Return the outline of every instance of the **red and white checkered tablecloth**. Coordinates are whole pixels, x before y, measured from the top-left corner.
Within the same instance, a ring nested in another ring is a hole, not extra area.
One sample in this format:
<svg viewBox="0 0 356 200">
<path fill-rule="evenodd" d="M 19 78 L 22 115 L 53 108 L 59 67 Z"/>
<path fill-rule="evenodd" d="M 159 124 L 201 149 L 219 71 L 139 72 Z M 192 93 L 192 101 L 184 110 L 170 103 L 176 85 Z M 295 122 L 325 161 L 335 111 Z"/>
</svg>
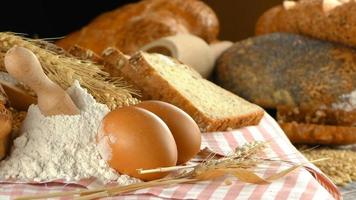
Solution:
<svg viewBox="0 0 356 200">
<path fill-rule="evenodd" d="M 140 190 L 127 194 L 106 199 L 133 199 L 137 200 L 142 199 L 254 199 L 296 199 L 305 200 L 314 199 L 318 200 L 323 199 L 341 199 L 341 196 L 336 186 L 326 177 L 312 164 L 308 164 L 308 166 L 295 171 L 288 175 L 270 184 L 264 185 L 259 185 L 243 183 L 231 177 L 232 184 L 226 185 L 224 181 L 226 177 L 212 181 L 207 181 L 191 184 L 181 184 L 173 186 L 157 187 Z M 247 142 L 256 141 L 270 141 L 270 150 L 266 152 L 266 156 L 270 158 L 282 158 L 297 163 L 305 163 L 306 159 L 293 147 L 273 118 L 266 114 L 259 125 L 226 132 L 219 132 L 203 134 L 202 147 L 207 147 L 218 153 L 226 154 L 232 151 L 232 149 Z M 0 183 L 0 200 L 11 199 L 23 195 L 30 195 L 51 192 L 68 191 L 80 188 L 93 188 L 98 186 L 96 181 L 83 181 L 81 182 L 72 184 L 58 183 L 36 184 Z M 289 166 L 279 164 L 271 164 L 266 166 L 258 172 L 263 176 L 267 176 Z"/>
</svg>

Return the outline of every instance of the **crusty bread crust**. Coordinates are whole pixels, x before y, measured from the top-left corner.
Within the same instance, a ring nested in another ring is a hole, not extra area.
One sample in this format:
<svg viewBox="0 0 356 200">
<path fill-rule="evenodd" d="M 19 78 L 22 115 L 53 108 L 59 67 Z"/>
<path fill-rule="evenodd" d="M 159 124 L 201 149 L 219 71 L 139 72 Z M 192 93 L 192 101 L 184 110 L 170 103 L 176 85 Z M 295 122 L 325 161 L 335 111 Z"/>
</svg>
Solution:
<svg viewBox="0 0 356 200">
<path fill-rule="evenodd" d="M 294 33 L 299 34 L 300 32 L 298 25 L 294 18 L 296 16 L 302 15 L 299 12 L 299 6 L 296 8 L 286 10 L 282 5 L 278 5 L 278 6 L 273 7 L 268 10 L 261 15 L 258 20 L 255 27 L 255 31 L 256 35 L 260 35 L 269 33 L 278 32 L 283 32 Z"/>
<path fill-rule="evenodd" d="M 330 0 L 300 0 L 290 7 L 282 6 L 280 5 L 272 8 L 264 13 L 259 19 L 256 25 L 256 33 L 257 35 L 275 32 L 287 32 L 301 34 L 324 40 L 342 43 L 346 45 L 356 46 L 356 1 L 344 1 L 346 2 Z"/>
<path fill-rule="evenodd" d="M 256 105 L 252 111 L 247 114 L 234 113 L 236 114 L 227 118 L 222 118 L 209 116 L 206 111 L 198 109 L 193 103 L 191 99 L 189 99 L 181 93 L 168 81 L 163 78 L 149 63 L 141 52 L 139 52 L 132 56 L 129 60 L 122 54 L 112 49 L 105 51 L 104 58 L 105 62 L 110 62 L 111 64 L 120 63 L 117 68 L 126 79 L 138 88 L 140 89 L 143 95 L 143 99 L 153 99 L 168 102 L 179 107 L 189 114 L 197 123 L 203 132 L 218 131 L 223 131 L 232 128 L 239 128 L 244 126 L 257 125 L 263 116 L 265 111 Z M 225 92 L 226 98 L 240 98 L 229 92 Z M 197 81 L 201 81 L 203 79 L 197 75 Z M 218 86 L 214 85 L 214 87 L 217 87 L 221 90 L 225 90 Z M 108 55 L 116 55 L 116 59 L 111 56 Z M 110 60 L 106 59 L 105 57 L 110 57 Z M 210 98 L 207 96 L 203 98 Z M 192 73 L 196 73 L 194 70 Z M 224 105 L 224 102 L 220 103 Z"/>
<path fill-rule="evenodd" d="M 102 58 L 99 55 L 92 51 L 88 49 L 86 49 L 78 45 L 74 45 L 68 49 L 68 53 L 77 58 L 81 60 L 88 60 L 95 63 L 100 64 L 104 63 L 103 62 Z"/>
<path fill-rule="evenodd" d="M 11 135 L 10 136 L 12 125 L 12 116 L 10 111 L 6 109 L 4 105 L 0 102 L 0 160 L 5 157 L 9 146 L 9 143 Z"/>
<path fill-rule="evenodd" d="M 219 22 L 213 10 L 202 1 L 196 0 L 142 0 L 140 2 L 129 4 L 108 12 L 103 13 L 97 17 L 87 25 L 79 30 L 70 34 L 61 40 L 57 41 L 57 45 L 67 49 L 76 44 L 92 50 L 97 53 L 101 53 L 106 47 L 114 46 L 127 54 L 133 53 L 143 46 L 151 42 L 163 37 L 174 35 L 181 33 L 190 33 L 200 37 L 209 43 L 216 41 L 219 31 Z"/>
<path fill-rule="evenodd" d="M 307 124 L 301 123 L 292 122 L 288 123 L 280 123 L 281 128 L 282 128 L 288 137 L 293 143 L 298 144 L 316 144 L 337 145 L 341 145 L 352 144 L 356 143 L 356 127 L 346 126 L 319 125 L 317 124 Z"/>
<path fill-rule="evenodd" d="M 283 106 L 277 106 L 277 121 L 280 123 L 292 122 L 294 121 L 300 123 L 308 123 L 324 125 L 323 124 L 329 125 L 346 126 L 356 126 L 356 110 L 348 111 L 323 107 L 322 108 L 314 107 L 297 107 Z"/>
<path fill-rule="evenodd" d="M 320 144 L 343 145 L 352 144 L 356 142 L 356 111 L 350 111 L 340 110 L 325 107 L 321 108 L 315 107 L 300 107 L 278 106 L 277 109 L 277 120 L 281 127 L 292 142 L 298 144 L 298 143 L 307 144 Z"/>
</svg>

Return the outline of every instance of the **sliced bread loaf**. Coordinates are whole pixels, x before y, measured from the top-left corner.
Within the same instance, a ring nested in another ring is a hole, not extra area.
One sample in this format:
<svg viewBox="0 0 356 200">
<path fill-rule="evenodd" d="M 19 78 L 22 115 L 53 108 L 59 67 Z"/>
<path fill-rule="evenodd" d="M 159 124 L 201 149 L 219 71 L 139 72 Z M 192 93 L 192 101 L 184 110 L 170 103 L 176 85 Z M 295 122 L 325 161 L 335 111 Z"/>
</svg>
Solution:
<svg viewBox="0 0 356 200">
<path fill-rule="evenodd" d="M 335 145 L 339 145 L 356 144 L 356 127 L 348 126 L 321 125 L 319 124 L 309 124 L 293 122 L 289 122 L 285 123 L 281 123 L 279 124 L 293 144 L 316 144 Z"/>
<path fill-rule="evenodd" d="M 303 144 L 319 144 L 342 145 L 352 144 L 356 143 L 356 110 L 347 111 L 347 110 L 323 107 L 300 107 L 278 106 L 277 109 L 277 120 L 281 127 L 289 138 L 292 143 Z"/>
<path fill-rule="evenodd" d="M 176 105 L 191 115 L 200 127 L 202 131 L 222 131 L 231 128 L 239 128 L 245 126 L 254 125 L 258 124 L 264 113 L 263 109 L 254 104 L 250 103 L 230 92 L 201 77 L 201 75 L 188 66 L 183 64 L 172 58 L 159 54 L 151 54 L 139 52 L 134 55 L 129 59 L 117 50 L 111 48 L 104 51 L 103 56 L 107 64 L 114 65 L 120 70 L 120 74 L 142 91 L 143 95 L 143 99 L 150 99 L 161 100 Z"/>
<path fill-rule="evenodd" d="M 356 109 L 348 111 L 342 109 L 338 109 L 323 107 L 297 107 L 281 106 L 277 106 L 277 121 L 280 123 L 293 122 L 304 123 L 309 124 L 309 123 L 313 124 L 343 126 L 356 126 Z"/>
</svg>

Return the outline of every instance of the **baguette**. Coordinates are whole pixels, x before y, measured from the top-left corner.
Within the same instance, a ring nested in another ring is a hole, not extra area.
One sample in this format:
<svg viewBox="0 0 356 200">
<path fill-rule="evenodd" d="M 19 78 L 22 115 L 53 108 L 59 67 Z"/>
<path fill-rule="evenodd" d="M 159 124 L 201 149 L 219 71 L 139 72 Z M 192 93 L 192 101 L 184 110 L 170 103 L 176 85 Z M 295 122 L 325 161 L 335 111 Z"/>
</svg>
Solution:
<svg viewBox="0 0 356 200">
<path fill-rule="evenodd" d="M 178 62 L 177 60 L 158 54 L 151 54 L 139 52 L 134 55 L 129 59 L 117 50 L 110 48 L 103 53 L 104 60 L 117 68 L 126 79 L 143 92 L 143 99 L 150 99 L 161 100 L 170 103 L 179 107 L 189 114 L 197 123 L 203 132 L 218 131 L 223 131 L 232 128 L 238 128 L 251 125 L 257 125 L 265 112 L 261 108 L 256 105 L 252 104 L 237 96 L 202 78 L 200 74 L 188 66 Z"/>
<path fill-rule="evenodd" d="M 126 5 L 115 10 L 104 13 L 97 17 L 91 22 L 80 30 L 70 34 L 56 43 L 63 48 L 68 49 L 75 44 L 90 49 L 99 54 L 108 47 L 114 46 L 127 54 L 131 54 L 135 52 L 145 45 L 160 38 L 181 33 L 190 33 L 198 36 L 210 43 L 216 40 L 219 32 L 219 22 L 213 10 L 202 1 L 194 0 L 144 0 L 139 2 Z"/>
<path fill-rule="evenodd" d="M 346 126 L 321 125 L 317 124 L 309 124 L 293 122 L 288 122 L 286 123 L 280 123 L 280 125 L 283 130 L 292 143 L 297 144 L 314 144 L 337 145 L 343 145 L 352 144 L 356 143 L 356 127 Z"/>
<path fill-rule="evenodd" d="M 348 1 L 334 0 L 301 0 L 297 2 L 288 1 L 281 5 L 272 8 L 264 13 L 259 19 L 256 25 L 256 33 L 257 35 L 275 32 L 286 32 L 300 34 L 310 36 L 319 39 L 341 43 L 355 47 L 356 47 L 356 2 L 353 0 Z"/>
</svg>

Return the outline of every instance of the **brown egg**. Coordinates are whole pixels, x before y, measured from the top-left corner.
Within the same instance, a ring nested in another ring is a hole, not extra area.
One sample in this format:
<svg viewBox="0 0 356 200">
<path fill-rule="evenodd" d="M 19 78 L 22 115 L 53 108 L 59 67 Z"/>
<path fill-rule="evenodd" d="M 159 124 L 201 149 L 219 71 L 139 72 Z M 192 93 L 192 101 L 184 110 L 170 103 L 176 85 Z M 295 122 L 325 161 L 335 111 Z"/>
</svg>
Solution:
<svg viewBox="0 0 356 200">
<path fill-rule="evenodd" d="M 195 122 L 189 115 L 179 108 L 171 104 L 165 102 L 152 100 L 150 101 L 145 101 L 138 104 L 135 106 L 143 108 L 152 112 L 158 116 L 167 124 L 173 135 L 177 146 L 178 152 L 178 160 L 177 164 L 181 164 L 187 162 L 192 158 L 200 151 L 201 139 L 201 134 L 200 130 L 198 126 Z"/>
<path fill-rule="evenodd" d="M 146 169 L 175 166 L 177 161 L 177 148 L 171 132 L 165 123 L 156 115 L 146 110 L 136 107 L 131 106 L 117 109 L 107 114 L 102 121 L 97 138 L 99 151 L 102 156 L 108 163 L 111 167 L 121 173 L 126 174 L 144 180 L 151 180 L 160 178 L 165 176 L 165 173 L 160 173 L 146 174 L 142 175 L 137 173 L 137 169 L 143 168 Z"/>
</svg>

